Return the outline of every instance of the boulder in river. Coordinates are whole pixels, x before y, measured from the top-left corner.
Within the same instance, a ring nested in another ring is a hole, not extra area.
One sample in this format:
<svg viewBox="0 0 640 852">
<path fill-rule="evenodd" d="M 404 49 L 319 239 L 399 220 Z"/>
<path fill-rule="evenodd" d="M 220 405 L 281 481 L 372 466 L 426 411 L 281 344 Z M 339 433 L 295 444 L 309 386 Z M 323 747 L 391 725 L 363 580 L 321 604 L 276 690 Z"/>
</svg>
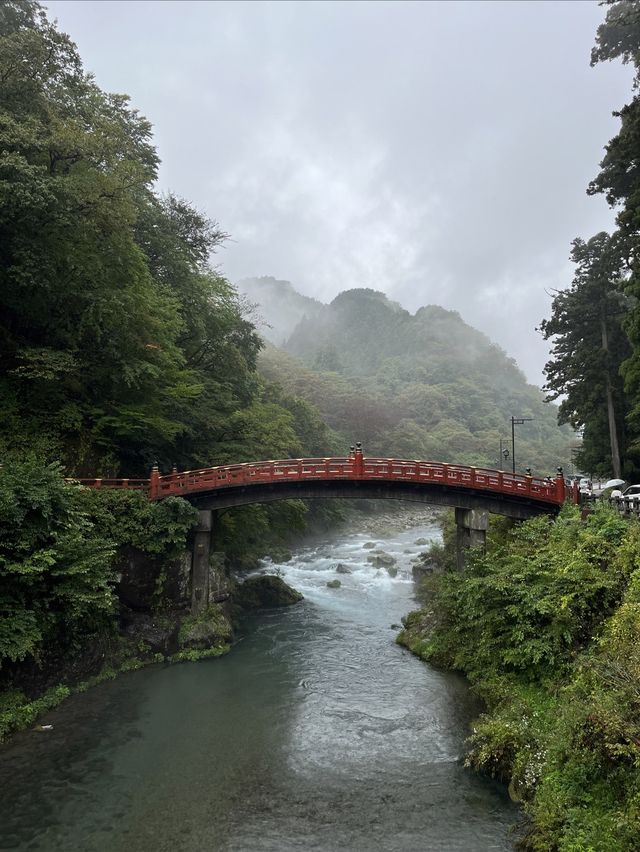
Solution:
<svg viewBox="0 0 640 852">
<path fill-rule="evenodd" d="M 396 559 L 392 556 L 384 552 L 371 553 L 367 558 L 367 561 L 373 564 L 374 568 L 386 568 L 394 566 L 396 563 Z"/>
<path fill-rule="evenodd" d="M 429 544 L 431 542 L 425 538 L 419 538 L 415 541 L 415 545 L 421 546 L 425 546 Z"/>
<path fill-rule="evenodd" d="M 270 608 L 291 605 L 296 603 L 303 599 L 303 595 L 291 587 L 276 575 L 261 575 L 249 578 L 242 583 L 238 585 L 234 593 L 234 603 L 245 609 L 255 609 L 265 607 Z"/>
<path fill-rule="evenodd" d="M 335 567 L 336 572 L 340 574 L 352 574 L 351 570 L 347 566 L 342 563 L 337 563 Z"/>
<path fill-rule="evenodd" d="M 341 584 L 341 581 L 337 579 L 331 581 L 328 581 L 326 585 L 329 588 L 335 589 L 340 588 Z"/>
<path fill-rule="evenodd" d="M 398 568 L 395 566 L 386 565 L 386 569 L 390 577 L 396 577 L 398 572 Z"/>
<path fill-rule="evenodd" d="M 363 549 L 373 549 L 376 547 L 376 543 L 372 541 L 367 542 L 363 544 Z"/>
</svg>

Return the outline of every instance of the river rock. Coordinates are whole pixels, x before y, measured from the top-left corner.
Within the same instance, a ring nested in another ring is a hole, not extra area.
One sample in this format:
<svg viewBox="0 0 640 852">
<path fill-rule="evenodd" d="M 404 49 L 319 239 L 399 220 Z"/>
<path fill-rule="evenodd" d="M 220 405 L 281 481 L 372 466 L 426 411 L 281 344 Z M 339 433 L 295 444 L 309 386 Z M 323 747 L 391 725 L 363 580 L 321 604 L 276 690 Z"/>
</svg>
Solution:
<svg viewBox="0 0 640 852">
<path fill-rule="evenodd" d="M 303 595 L 288 585 L 279 577 L 275 575 L 261 575 L 249 578 L 242 583 L 238 585 L 234 593 L 234 603 L 245 609 L 253 609 L 265 607 L 277 607 L 291 605 L 303 599 Z"/>
<path fill-rule="evenodd" d="M 376 547 L 376 543 L 371 541 L 367 542 L 363 544 L 363 549 L 373 549 Z"/>
<path fill-rule="evenodd" d="M 342 563 L 337 563 L 335 567 L 336 572 L 340 574 L 352 574 L 351 570 L 347 566 Z"/>
<path fill-rule="evenodd" d="M 386 565 L 386 569 L 390 577 L 396 577 L 398 572 L 398 568 L 395 566 Z"/>
<path fill-rule="evenodd" d="M 336 589 L 340 587 L 341 585 L 341 581 L 337 579 L 334 580 L 330 581 L 329 580 L 326 584 L 328 588 Z"/>
<path fill-rule="evenodd" d="M 212 604 L 202 613 L 196 616 L 189 616 L 182 622 L 178 636 L 179 650 L 204 650 L 219 645 L 227 644 L 232 639 L 232 628 L 229 620 L 221 604 Z"/>
<path fill-rule="evenodd" d="M 151 653 L 169 656 L 178 649 L 179 620 L 168 615 L 153 616 L 145 613 L 138 613 L 129 611 L 123 618 L 122 631 L 125 636 L 135 641 L 140 645 L 146 645 Z"/>
<path fill-rule="evenodd" d="M 384 552 L 378 552 L 371 554 L 367 557 L 367 561 L 373 564 L 374 568 L 386 568 L 394 566 L 396 563 L 396 559 L 392 556 Z"/>
<path fill-rule="evenodd" d="M 425 546 L 429 544 L 429 541 L 425 538 L 418 538 L 414 543 L 419 546 Z"/>
</svg>

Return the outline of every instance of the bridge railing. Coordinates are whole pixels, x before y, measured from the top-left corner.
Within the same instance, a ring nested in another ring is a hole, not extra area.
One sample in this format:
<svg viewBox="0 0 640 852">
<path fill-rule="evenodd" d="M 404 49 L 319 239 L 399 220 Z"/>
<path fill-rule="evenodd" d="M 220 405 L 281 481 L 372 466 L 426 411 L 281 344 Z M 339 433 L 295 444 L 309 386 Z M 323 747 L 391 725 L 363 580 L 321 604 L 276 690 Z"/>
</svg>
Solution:
<svg viewBox="0 0 640 852">
<path fill-rule="evenodd" d="M 152 500 L 170 496 L 186 496 L 194 493 L 253 485 L 305 481 L 352 480 L 430 483 L 446 486 L 461 487 L 523 497 L 558 505 L 566 499 L 564 481 L 561 476 L 553 480 L 489 469 L 427 461 L 356 456 L 273 460 L 213 467 L 161 475 L 155 468 L 150 480 L 134 479 L 77 479 L 81 484 L 95 488 L 132 488 L 146 491 Z"/>
<path fill-rule="evenodd" d="M 532 497 L 556 503 L 564 501 L 564 487 L 560 498 L 558 491 L 558 481 L 488 469 L 426 461 L 374 458 L 366 457 L 364 461 L 364 476 L 368 479 L 387 479 L 429 482 L 487 490 Z"/>
<path fill-rule="evenodd" d="M 564 482 L 560 494 L 558 481 L 487 469 L 425 461 L 355 456 L 351 457 L 291 459 L 221 466 L 166 475 L 158 477 L 155 496 L 160 497 L 257 484 L 266 484 L 287 481 L 337 480 L 400 481 L 430 483 L 470 488 L 531 497 L 537 500 L 558 504 L 564 501 Z"/>
</svg>

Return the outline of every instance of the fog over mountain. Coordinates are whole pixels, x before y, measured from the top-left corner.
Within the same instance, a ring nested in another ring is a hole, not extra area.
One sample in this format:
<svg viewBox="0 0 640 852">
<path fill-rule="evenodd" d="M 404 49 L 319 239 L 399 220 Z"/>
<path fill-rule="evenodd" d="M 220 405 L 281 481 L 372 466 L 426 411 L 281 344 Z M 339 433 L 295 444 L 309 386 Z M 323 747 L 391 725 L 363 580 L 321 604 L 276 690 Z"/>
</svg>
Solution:
<svg viewBox="0 0 640 852">
<path fill-rule="evenodd" d="M 552 473 L 558 464 L 571 465 L 572 430 L 557 425 L 557 406 L 546 404 L 540 389 L 529 384 L 514 360 L 481 332 L 467 325 L 458 313 L 435 305 L 423 306 L 413 314 L 380 292 L 364 288 L 342 291 L 328 306 L 299 295 L 290 283 L 265 277 L 241 282 L 239 287 L 256 306 L 256 316 L 268 319 L 269 327 L 262 326 L 263 335 L 272 343 L 261 356 L 260 369 L 265 377 L 316 406 L 337 437 L 336 451 L 341 452 L 354 440 L 363 440 L 367 454 L 433 459 L 494 467 L 511 467 L 512 458 L 500 458 L 500 444 L 510 450 L 510 416 L 528 419 L 518 427 L 516 450 L 519 471 L 528 466 L 539 472 Z"/>
<path fill-rule="evenodd" d="M 233 237 L 217 260 L 231 280 L 266 274 L 293 281 L 302 294 L 329 302 L 343 289 L 366 287 L 383 291 L 411 311 L 433 302 L 455 310 L 514 355 L 530 378 L 538 382 L 549 348 L 534 329 L 549 312 L 550 292 L 571 282 L 570 241 L 611 227 L 613 218 L 603 197 L 587 198 L 585 191 L 620 121 L 611 114 L 629 99 L 631 70 L 617 62 L 588 66 L 595 32 L 606 11 L 595 2 L 520 0 L 516 2 L 166 2 L 52 1 L 47 6 L 78 44 L 87 67 L 106 90 L 130 93 L 134 105 L 152 120 L 162 156 L 159 187 L 191 199 Z"/>
</svg>

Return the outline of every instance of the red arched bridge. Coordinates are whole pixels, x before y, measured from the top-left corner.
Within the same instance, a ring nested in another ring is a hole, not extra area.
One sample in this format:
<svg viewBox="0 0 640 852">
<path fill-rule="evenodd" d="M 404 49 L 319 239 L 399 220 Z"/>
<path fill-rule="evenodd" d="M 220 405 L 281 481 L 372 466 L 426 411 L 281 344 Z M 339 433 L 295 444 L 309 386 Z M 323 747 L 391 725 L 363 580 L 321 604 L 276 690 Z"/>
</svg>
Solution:
<svg viewBox="0 0 640 852">
<path fill-rule="evenodd" d="M 297 497 L 344 497 L 401 499 L 470 509 L 474 508 L 518 518 L 526 518 L 543 512 L 552 513 L 558 510 L 567 497 L 563 476 L 559 473 L 555 479 L 510 473 L 498 470 L 414 460 L 368 457 L 356 452 L 347 457 L 290 459 L 218 466 L 162 475 L 155 466 L 149 479 L 80 479 L 82 485 L 95 488 L 116 488 L 142 490 L 152 501 L 171 496 L 184 497 L 201 508 L 213 509 Z"/>
<path fill-rule="evenodd" d="M 82 485 L 94 488 L 134 489 L 145 492 L 152 501 L 174 496 L 186 498 L 199 509 L 199 521 L 194 533 L 191 579 L 192 610 L 197 613 L 209 604 L 209 556 L 211 548 L 212 510 L 248 504 L 295 498 L 340 497 L 344 498 L 395 499 L 456 507 L 458 563 L 462 567 L 464 550 L 470 546 L 483 546 L 485 539 L 488 512 L 524 519 L 543 513 L 555 514 L 568 496 L 561 470 L 554 479 L 515 474 L 497 470 L 425 461 L 387 458 L 364 457 L 359 447 L 347 457 L 289 459 L 220 466 L 162 475 L 155 465 L 149 479 L 79 479 Z"/>
</svg>

